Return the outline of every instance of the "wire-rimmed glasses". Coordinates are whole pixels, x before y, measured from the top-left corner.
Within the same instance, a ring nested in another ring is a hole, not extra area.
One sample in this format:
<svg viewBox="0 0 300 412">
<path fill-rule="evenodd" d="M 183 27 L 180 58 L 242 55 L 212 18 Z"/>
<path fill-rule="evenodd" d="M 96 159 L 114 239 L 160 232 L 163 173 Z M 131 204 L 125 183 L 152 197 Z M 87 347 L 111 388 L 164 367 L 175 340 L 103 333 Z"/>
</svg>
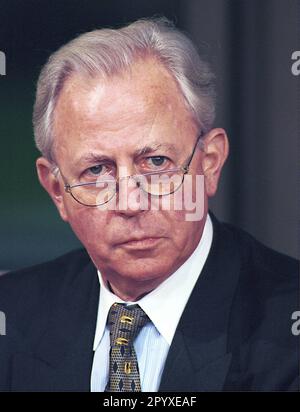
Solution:
<svg viewBox="0 0 300 412">
<path fill-rule="evenodd" d="M 98 177 L 94 182 L 81 183 L 73 184 L 71 185 L 64 180 L 64 185 L 65 191 L 71 195 L 73 199 L 84 206 L 95 207 L 103 205 L 111 200 L 119 190 L 120 184 L 127 179 L 133 179 L 137 187 L 145 193 L 154 196 L 164 196 L 172 194 L 180 188 L 184 181 L 184 177 L 188 173 L 196 148 L 202 137 L 204 133 L 201 133 L 198 137 L 194 146 L 192 153 L 184 165 L 175 168 L 164 170 L 158 170 L 158 171 L 121 177 L 117 179 L 113 176 L 109 175 Z M 60 170 L 56 168 L 61 174 Z"/>
</svg>

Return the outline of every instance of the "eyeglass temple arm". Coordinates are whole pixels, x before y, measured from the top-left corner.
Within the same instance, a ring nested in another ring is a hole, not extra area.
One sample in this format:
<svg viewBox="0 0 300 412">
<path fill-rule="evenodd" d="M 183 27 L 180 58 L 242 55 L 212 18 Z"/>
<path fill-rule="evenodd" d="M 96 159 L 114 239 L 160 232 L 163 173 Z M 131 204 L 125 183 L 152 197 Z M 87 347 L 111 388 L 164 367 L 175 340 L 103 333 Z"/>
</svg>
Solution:
<svg viewBox="0 0 300 412">
<path fill-rule="evenodd" d="M 192 160 L 197 147 L 199 142 L 204 135 L 204 133 L 202 130 L 198 137 L 193 149 L 193 151 L 187 163 L 186 164 L 183 168 L 185 173 L 187 173 L 189 171 L 189 167 Z"/>
<path fill-rule="evenodd" d="M 71 192 L 71 188 L 70 184 L 66 183 L 65 179 L 60 170 L 58 167 L 59 166 L 54 165 L 53 169 L 52 167 L 52 172 L 55 176 L 56 177 L 57 177 L 59 173 L 60 174 L 63 180 L 64 184 L 64 188 L 67 193 L 70 193 Z"/>
</svg>

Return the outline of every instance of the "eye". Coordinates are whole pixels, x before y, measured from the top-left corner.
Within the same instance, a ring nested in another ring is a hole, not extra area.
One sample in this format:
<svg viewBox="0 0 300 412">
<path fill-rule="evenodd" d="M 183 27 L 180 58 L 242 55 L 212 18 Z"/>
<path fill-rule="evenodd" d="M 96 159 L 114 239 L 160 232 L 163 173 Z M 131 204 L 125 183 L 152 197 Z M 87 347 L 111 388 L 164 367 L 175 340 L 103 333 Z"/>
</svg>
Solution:
<svg viewBox="0 0 300 412">
<path fill-rule="evenodd" d="M 84 173 L 85 177 L 96 177 L 110 175 L 113 173 L 113 168 L 109 165 L 102 164 L 98 164 L 90 167 L 87 169 L 86 169 Z"/>
<path fill-rule="evenodd" d="M 96 176 L 100 174 L 103 170 L 103 165 L 97 165 L 90 167 L 88 170 L 91 174 Z"/>
<path fill-rule="evenodd" d="M 159 167 L 163 166 L 168 159 L 164 156 L 152 156 L 147 159 L 150 167 L 151 166 Z"/>
<path fill-rule="evenodd" d="M 95 164 L 83 170 L 79 178 L 80 182 L 86 182 L 86 183 L 98 181 L 99 177 L 100 179 L 108 177 L 115 176 L 114 169 L 113 165 L 101 163 L 99 164 Z"/>
</svg>

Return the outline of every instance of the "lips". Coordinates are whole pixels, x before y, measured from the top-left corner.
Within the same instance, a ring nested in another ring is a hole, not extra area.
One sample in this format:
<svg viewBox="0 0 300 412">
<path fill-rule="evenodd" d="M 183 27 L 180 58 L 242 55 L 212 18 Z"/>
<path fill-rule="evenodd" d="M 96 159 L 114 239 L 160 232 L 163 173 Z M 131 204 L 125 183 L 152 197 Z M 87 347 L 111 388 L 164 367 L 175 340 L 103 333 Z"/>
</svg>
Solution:
<svg viewBox="0 0 300 412">
<path fill-rule="evenodd" d="M 160 237 L 152 237 L 149 236 L 145 237 L 133 237 L 126 240 L 117 244 L 117 246 L 119 246 L 131 248 L 136 248 L 141 249 L 150 248 L 156 245 L 162 238 Z"/>
</svg>

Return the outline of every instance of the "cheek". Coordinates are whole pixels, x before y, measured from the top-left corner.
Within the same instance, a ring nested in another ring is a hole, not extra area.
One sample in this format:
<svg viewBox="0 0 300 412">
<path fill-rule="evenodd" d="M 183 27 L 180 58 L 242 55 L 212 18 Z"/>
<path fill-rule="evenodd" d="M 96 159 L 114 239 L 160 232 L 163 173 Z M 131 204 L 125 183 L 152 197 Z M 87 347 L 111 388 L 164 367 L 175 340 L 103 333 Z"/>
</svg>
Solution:
<svg viewBox="0 0 300 412">
<path fill-rule="evenodd" d="M 68 220 L 70 225 L 74 232 L 85 247 L 87 249 L 92 252 L 96 248 L 104 253 L 109 250 L 109 243 L 106 239 L 107 233 L 107 220 L 105 212 L 100 212 L 94 209 L 90 209 L 86 208 L 82 209 L 78 208 L 72 211 L 72 213 L 68 213 Z"/>
<path fill-rule="evenodd" d="M 193 233 L 198 230 L 198 226 L 199 222 L 190 222 L 186 220 L 186 210 L 180 211 L 170 211 L 165 215 L 165 219 L 168 223 L 168 227 L 170 238 L 175 248 L 180 251 L 193 239 Z"/>
</svg>

